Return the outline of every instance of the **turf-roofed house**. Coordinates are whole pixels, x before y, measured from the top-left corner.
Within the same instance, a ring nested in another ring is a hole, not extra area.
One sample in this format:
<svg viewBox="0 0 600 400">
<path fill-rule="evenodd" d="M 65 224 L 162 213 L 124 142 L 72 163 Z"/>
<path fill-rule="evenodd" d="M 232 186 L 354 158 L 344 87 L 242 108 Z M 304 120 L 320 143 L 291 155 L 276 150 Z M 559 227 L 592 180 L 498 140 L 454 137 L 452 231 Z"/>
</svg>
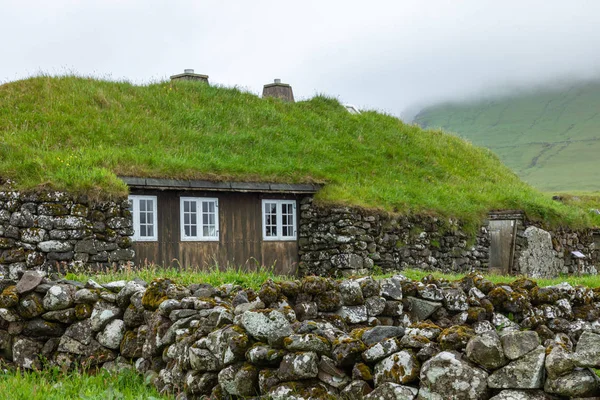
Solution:
<svg viewBox="0 0 600 400">
<path fill-rule="evenodd" d="M 480 270 L 546 276 L 572 272 L 595 273 L 600 255 L 596 231 L 600 218 L 588 210 L 595 202 L 556 201 L 524 184 L 490 152 L 439 131 L 426 131 L 385 114 L 343 106 L 337 100 L 321 96 L 295 103 L 291 86 L 278 81 L 265 85 L 262 98 L 241 90 L 210 85 L 207 76 L 188 70 L 164 82 L 143 86 L 78 77 L 38 77 L 0 85 L 0 167 L 3 189 L 0 193 L 0 271 L 16 279 L 25 269 L 71 269 L 153 264 L 178 267 L 242 266 L 249 269 L 263 264 L 282 274 L 343 276 L 399 270 L 406 267 L 452 271 Z"/>
</svg>

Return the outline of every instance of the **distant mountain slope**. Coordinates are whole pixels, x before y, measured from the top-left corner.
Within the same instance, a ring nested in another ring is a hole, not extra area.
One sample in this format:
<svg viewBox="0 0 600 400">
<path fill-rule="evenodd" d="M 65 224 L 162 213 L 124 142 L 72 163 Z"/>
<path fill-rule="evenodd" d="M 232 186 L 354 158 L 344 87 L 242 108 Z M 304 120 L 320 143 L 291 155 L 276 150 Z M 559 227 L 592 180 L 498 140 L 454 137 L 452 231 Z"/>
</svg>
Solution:
<svg viewBox="0 0 600 400">
<path fill-rule="evenodd" d="M 423 127 L 432 128 L 439 127 L 492 150 L 525 181 L 543 190 L 552 191 L 577 191 L 600 190 L 600 81 L 592 82 L 580 82 L 554 89 L 523 91 L 514 95 L 463 103 L 441 104 L 424 109 L 413 120 Z"/>
</svg>

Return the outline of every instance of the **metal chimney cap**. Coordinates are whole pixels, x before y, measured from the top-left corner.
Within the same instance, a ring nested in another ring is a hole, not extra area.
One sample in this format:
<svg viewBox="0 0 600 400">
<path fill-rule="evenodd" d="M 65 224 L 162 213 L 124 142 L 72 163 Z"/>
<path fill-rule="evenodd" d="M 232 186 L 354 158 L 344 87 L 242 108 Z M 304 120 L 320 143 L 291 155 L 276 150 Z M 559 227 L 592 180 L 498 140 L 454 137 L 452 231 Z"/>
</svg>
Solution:
<svg viewBox="0 0 600 400">
<path fill-rule="evenodd" d="M 274 78 L 274 83 L 278 84 L 281 83 L 281 79 L 277 78 L 275 80 Z"/>
<path fill-rule="evenodd" d="M 188 74 L 192 74 L 194 73 L 194 69 L 184 69 L 184 73 Z"/>
</svg>

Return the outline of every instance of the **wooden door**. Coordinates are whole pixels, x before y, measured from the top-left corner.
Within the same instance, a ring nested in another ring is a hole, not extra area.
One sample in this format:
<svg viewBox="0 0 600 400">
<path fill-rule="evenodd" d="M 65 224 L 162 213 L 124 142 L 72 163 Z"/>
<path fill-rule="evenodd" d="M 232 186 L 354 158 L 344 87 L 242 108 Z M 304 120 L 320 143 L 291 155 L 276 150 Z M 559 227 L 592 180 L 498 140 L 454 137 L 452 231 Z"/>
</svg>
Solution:
<svg viewBox="0 0 600 400">
<path fill-rule="evenodd" d="M 507 275 L 511 273 L 514 256 L 514 248 L 516 236 L 517 220 L 493 220 L 489 222 L 490 247 L 489 270 L 491 273 Z"/>
</svg>

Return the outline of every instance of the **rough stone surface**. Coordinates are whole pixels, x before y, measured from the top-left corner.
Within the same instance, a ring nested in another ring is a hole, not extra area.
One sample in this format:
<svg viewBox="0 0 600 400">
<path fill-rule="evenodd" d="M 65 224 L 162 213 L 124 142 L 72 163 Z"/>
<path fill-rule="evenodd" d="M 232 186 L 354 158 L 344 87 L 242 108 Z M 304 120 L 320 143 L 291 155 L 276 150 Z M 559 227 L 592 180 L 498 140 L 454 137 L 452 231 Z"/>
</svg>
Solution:
<svg viewBox="0 0 600 400">
<path fill-rule="evenodd" d="M 549 278 L 558 276 L 563 273 L 568 273 L 568 269 L 563 266 L 555 256 L 555 251 L 552 244 L 552 239 L 550 233 L 544 230 L 534 226 L 530 226 L 525 231 L 523 235 L 528 242 L 528 248 L 519 255 L 518 262 L 520 268 L 520 272 L 525 275 L 535 278 Z"/>
<path fill-rule="evenodd" d="M 483 370 L 472 366 L 458 357 L 456 353 L 450 352 L 441 352 L 423 364 L 420 373 L 421 386 L 417 398 L 423 400 L 444 400 L 448 399 L 465 400 L 478 400 L 487 398 L 488 391 L 487 384 L 488 374 Z"/>
<path fill-rule="evenodd" d="M 511 331 L 503 333 L 500 339 L 502 344 L 503 349 L 506 356 L 509 360 L 514 360 L 519 358 L 536 348 L 540 345 L 540 340 L 536 331 Z"/>
<path fill-rule="evenodd" d="M 376 386 L 386 382 L 390 382 L 400 384 L 406 384 L 415 381 L 418 377 L 420 364 L 413 352 L 403 350 L 393 354 L 379 362 L 375 365 L 374 372 L 374 379 Z"/>
<path fill-rule="evenodd" d="M 544 388 L 546 392 L 553 394 L 574 398 L 581 397 L 579 398 L 595 396 L 600 395 L 599 391 L 600 385 L 597 377 L 593 372 L 588 369 L 581 369 L 560 377 L 547 379 Z"/>
<path fill-rule="evenodd" d="M 600 368 L 600 335 L 589 331 L 584 331 L 581 335 L 577 344 L 575 354 L 573 358 L 576 365 L 582 367 Z"/>
<path fill-rule="evenodd" d="M 489 387 L 497 389 L 537 389 L 542 388 L 544 383 L 545 349 L 542 345 L 521 358 L 511 362 L 507 365 L 495 371 L 489 376 L 488 381 Z"/>
<path fill-rule="evenodd" d="M 467 359 L 489 370 L 500 368 L 508 363 L 503 351 L 500 339 L 496 331 L 486 331 L 472 338 L 468 343 L 465 350 Z"/>
</svg>

